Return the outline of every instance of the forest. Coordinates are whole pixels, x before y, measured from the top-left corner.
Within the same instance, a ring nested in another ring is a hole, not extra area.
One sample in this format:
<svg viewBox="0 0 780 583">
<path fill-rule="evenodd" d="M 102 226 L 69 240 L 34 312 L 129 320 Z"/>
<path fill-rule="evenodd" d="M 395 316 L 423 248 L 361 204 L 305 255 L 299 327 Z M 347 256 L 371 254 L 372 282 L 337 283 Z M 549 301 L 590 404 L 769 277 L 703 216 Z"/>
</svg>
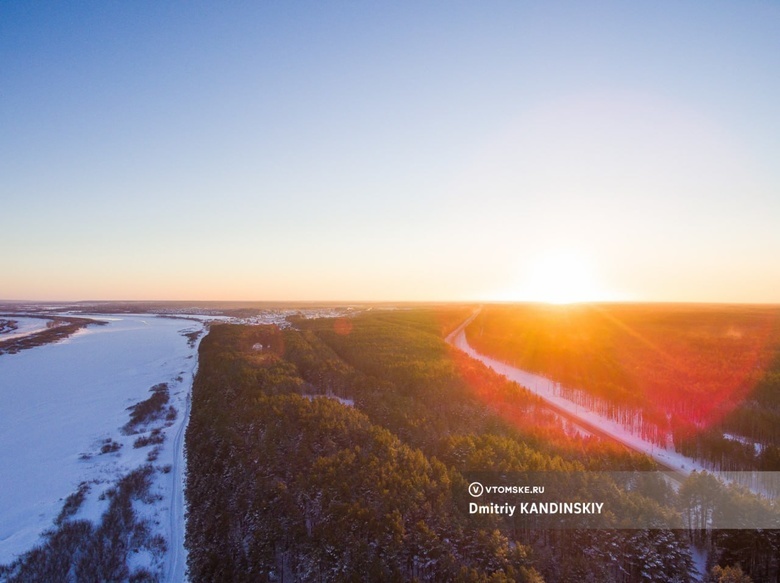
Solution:
<svg viewBox="0 0 780 583">
<path fill-rule="evenodd" d="M 642 512 L 651 509 L 688 520 L 688 530 L 659 528 L 646 530 L 594 529 L 555 530 L 486 515 L 477 521 L 468 516 L 468 475 L 473 472 L 554 472 L 563 478 L 585 470 L 640 471 L 656 469 L 652 460 L 604 439 L 575 433 L 537 397 L 446 344 L 442 338 L 471 314 L 469 307 L 366 311 L 349 318 L 293 319 L 289 328 L 216 324 L 202 341 L 186 442 L 188 519 L 186 541 L 190 579 L 197 581 L 692 581 L 694 547 L 708 553 L 707 571 L 715 582 L 739 574 L 746 581 L 777 581 L 780 540 L 776 531 L 711 531 L 700 516 L 713 510 L 727 489 L 695 475 L 676 492 L 670 487 L 625 493 L 609 484 L 604 487 L 613 506 Z M 738 503 L 764 509 L 761 502 L 742 492 Z"/>
<path fill-rule="evenodd" d="M 752 306 L 662 305 L 578 305 L 566 306 L 518 305 L 485 307 L 467 329 L 468 342 L 479 351 L 560 382 L 566 397 L 627 425 L 636 433 L 662 446 L 670 446 L 716 470 L 780 471 L 780 307 Z"/>
</svg>

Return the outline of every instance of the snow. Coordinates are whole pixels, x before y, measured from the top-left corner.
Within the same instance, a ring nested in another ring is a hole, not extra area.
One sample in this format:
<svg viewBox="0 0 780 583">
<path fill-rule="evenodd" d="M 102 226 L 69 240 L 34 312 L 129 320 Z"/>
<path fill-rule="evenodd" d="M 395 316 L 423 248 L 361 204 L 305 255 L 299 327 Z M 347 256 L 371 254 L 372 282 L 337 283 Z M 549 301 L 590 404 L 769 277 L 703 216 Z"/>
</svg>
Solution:
<svg viewBox="0 0 780 583">
<path fill-rule="evenodd" d="M 169 513 L 169 541 L 170 557 L 168 563 L 166 581 L 177 582 L 185 580 L 187 554 L 184 546 L 185 514 L 184 491 L 185 468 L 186 464 L 184 446 L 184 438 L 185 430 L 189 420 L 191 400 L 189 391 L 186 396 L 185 409 L 182 415 L 182 422 L 176 431 L 174 442 L 174 459 L 172 475 L 172 492 L 171 505 Z M 196 373 L 193 369 L 192 376 L 193 381 Z"/>
<path fill-rule="evenodd" d="M 337 401 L 343 405 L 350 407 L 354 407 L 354 400 L 340 397 L 332 394 L 303 394 L 302 396 L 307 399 L 311 401 L 316 398 L 327 398 L 332 399 Z"/>
<path fill-rule="evenodd" d="M 776 498 L 780 481 L 780 472 L 752 471 L 739 472 L 729 471 L 714 471 L 701 463 L 668 447 L 661 447 L 633 433 L 629 427 L 606 417 L 590 409 L 561 396 L 564 391 L 560 384 L 545 377 L 515 367 L 477 352 L 468 343 L 464 330 L 479 312 L 476 312 L 447 337 L 446 341 L 505 377 L 527 388 L 547 402 L 605 434 L 635 451 L 646 454 L 660 464 L 687 478 L 692 472 L 708 471 L 727 483 L 740 484 L 760 496 Z M 740 439 L 727 433 L 724 437 Z"/>
<path fill-rule="evenodd" d="M 58 343 L 45 345 L 13 354 L 0 355 L 0 465 L 3 469 L 3 493 L 0 497 L 0 564 L 5 564 L 33 547 L 60 512 L 64 499 L 84 481 L 91 484 L 85 501 L 74 518 L 97 521 L 109 502 L 98 498 L 121 477 L 145 463 L 152 446 L 133 448 L 133 443 L 140 435 L 124 435 L 120 429 L 130 420 L 127 407 L 148 398 L 153 385 L 168 383 L 171 403 L 179 412 L 171 426 L 158 425 L 166 437 L 154 466 L 159 469 L 171 465 L 171 472 L 156 471 L 150 492 L 162 497 L 156 502 L 135 507 L 139 514 L 151 520 L 153 534 L 161 534 L 168 542 L 167 571 L 176 582 L 184 579 L 183 518 L 183 434 L 189 406 L 189 396 L 196 364 L 197 345 L 191 347 L 182 332 L 202 329 L 201 323 L 143 315 L 101 315 L 96 317 L 110 323 L 105 326 L 91 326 Z M 117 452 L 101 454 L 99 449 L 109 439 L 123 445 Z M 149 566 L 152 557 L 136 556 L 132 562 Z"/>
<path fill-rule="evenodd" d="M 351 317 L 360 312 L 352 308 L 342 308 L 291 308 L 285 309 L 279 308 L 259 310 L 255 315 L 244 317 L 208 314 L 190 310 L 186 311 L 168 311 L 159 313 L 159 317 L 168 317 L 199 320 L 209 322 L 215 322 L 254 326 L 261 325 L 274 325 L 282 329 L 292 327 L 289 318 L 298 317 L 306 319 Z"/>
<path fill-rule="evenodd" d="M 259 311 L 257 315 L 245 318 L 232 318 L 229 322 L 246 325 L 275 325 L 283 329 L 293 326 L 288 319 L 292 317 L 301 317 L 305 319 L 328 318 L 353 317 L 358 312 L 350 308 L 305 308 L 303 309 L 272 309 Z"/>
<path fill-rule="evenodd" d="M 17 322 L 17 329 L 4 333 L 0 333 L 0 341 L 9 340 L 26 336 L 39 332 L 46 329 L 48 324 L 51 320 L 44 318 L 14 316 L 12 315 L 2 315 L 0 319 L 11 320 Z"/>
<path fill-rule="evenodd" d="M 705 581 L 707 574 L 706 566 L 708 557 L 707 549 L 701 549 L 694 545 L 691 545 L 690 549 L 694 567 L 693 572 L 694 581 Z"/>
<path fill-rule="evenodd" d="M 583 426 L 551 409 L 548 411 L 552 416 L 560 421 L 566 434 L 571 437 L 589 437 L 595 435 Z"/>
<path fill-rule="evenodd" d="M 763 446 L 761 443 L 753 441 L 745 437 L 725 432 L 724 431 L 723 437 L 728 440 L 737 442 L 753 447 L 754 451 L 757 455 L 761 454 L 763 450 Z"/>
<path fill-rule="evenodd" d="M 634 434 L 625 426 L 561 396 L 561 385 L 543 376 L 528 372 L 482 354 L 473 349 L 468 343 L 465 333 L 465 328 L 477 314 L 475 314 L 448 336 L 447 341 L 451 344 L 508 379 L 516 382 L 542 398 L 542 399 L 586 423 L 599 428 L 603 433 L 632 449 L 645 454 L 657 461 L 658 463 L 686 476 L 695 471 L 704 471 L 705 467 L 700 463 L 669 448 L 663 448 Z"/>
</svg>

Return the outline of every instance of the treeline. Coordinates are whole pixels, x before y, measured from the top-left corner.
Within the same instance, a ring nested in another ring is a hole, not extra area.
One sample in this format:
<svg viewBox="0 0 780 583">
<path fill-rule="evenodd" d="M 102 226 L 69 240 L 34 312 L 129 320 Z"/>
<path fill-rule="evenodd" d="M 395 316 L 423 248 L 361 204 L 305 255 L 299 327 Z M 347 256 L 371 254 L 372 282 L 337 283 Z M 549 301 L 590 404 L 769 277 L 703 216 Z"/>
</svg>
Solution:
<svg viewBox="0 0 780 583">
<path fill-rule="evenodd" d="M 325 319 L 296 321 L 297 330 L 215 324 L 200 346 L 200 360 L 186 442 L 189 470 L 186 492 L 189 510 L 186 544 L 192 581 L 445 581 L 689 581 L 691 568 L 688 535 L 682 531 L 552 530 L 521 528 L 509 521 L 490 518 L 479 524 L 469 517 L 466 472 L 485 471 L 652 469 L 651 460 L 593 438 L 571 439 L 555 416 L 543 416 L 544 407 L 536 397 L 448 347 L 440 337 L 467 313 L 411 311 L 375 311 L 341 322 Z M 674 496 L 623 495 L 610 488 L 610 504 L 634 508 L 675 508 Z M 712 557 L 728 567 L 748 557 L 737 545 L 726 554 L 713 546 Z M 760 567 L 776 575 L 776 567 L 764 554 Z M 327 394 L 355 404 L 351 408 Z"/>
<path fill-rule="evenodd" d="M 489 306 L 482 311 L 466 330 L 469 343 L 477 350 L 560 382 L 562 396 L 623 424 L 637 434 L 662 446 L 670 445 L 716 469 L 731 470 L 743 469 L 780 470 L 780 309 L 767 307 L 601 305 L 563 306 L 518 305 L 514 306 Z"/>
<path fill-rule="evenodd" d="M 9 319 L 0 318 L 0 334 L 10 333 L 18 329 L 18 321 Z"/>
<path fill-rule="evenodd" d="M 84 318 L 72 317 L 57 317 L 48 318 L 47 328 L 39 332 L 17 338 L 4 340 L 0 340 L 0 355 L 5 354 L 14 354 L 26 349 L 60 341 L 70 336 L 79 330 L 90 325 L 104 325 L 108 322 Z"/>
</svg>

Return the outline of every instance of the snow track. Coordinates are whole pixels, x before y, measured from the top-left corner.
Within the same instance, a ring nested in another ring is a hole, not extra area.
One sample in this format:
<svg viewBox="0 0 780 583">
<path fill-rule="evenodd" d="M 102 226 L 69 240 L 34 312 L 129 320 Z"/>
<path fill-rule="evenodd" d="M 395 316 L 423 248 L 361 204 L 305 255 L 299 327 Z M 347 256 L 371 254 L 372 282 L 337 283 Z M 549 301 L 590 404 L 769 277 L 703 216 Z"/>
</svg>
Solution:
<svg viewBox="0 0 780 583">
<path fill-rule="evenodd" d="M 191 403 L 191 393 L 188 393 L 182 422 L 177 431 L 173 442 L 174 452 L 172 475 L 173 475 L 173 486 L 171 496 L 169 523 L 169 558 L 165 580 L 171 583 L 185 581 L 186 565 L 186 551 L 184 547 L 185 520 L 184 497 L 185 458 L 184 453 L 184 436 L 189 419 Z"/>
</svg>

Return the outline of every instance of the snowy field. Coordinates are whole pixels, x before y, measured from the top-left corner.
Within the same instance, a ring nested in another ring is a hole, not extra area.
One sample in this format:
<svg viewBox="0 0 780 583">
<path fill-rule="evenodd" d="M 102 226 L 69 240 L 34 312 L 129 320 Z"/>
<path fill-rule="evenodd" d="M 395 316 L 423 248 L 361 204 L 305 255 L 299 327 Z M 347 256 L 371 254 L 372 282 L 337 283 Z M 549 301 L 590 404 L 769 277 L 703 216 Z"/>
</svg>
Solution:
<svg viewBox="0 0 780 583">
<path fill-rule="evenodd" d="M 144 567 L 168 580 L 184 580 L 182 476 L 183 472 L 183 433 L 189 408 L 189 394 L 196 364 L 198 339 L 183 334 L 202 331 L 203 323 L 144 315 L 94 316 L 110 323 L 106 326 L 89 326 L 65 340 L 12 354 L 0 355 L 0 465 L 3 469 L 0 502 L 0 564 L 7 564 L 39 542 L 43 531 L 52 528 L 66 498 L 81 487 L 87 494 L 71 519 L 98 521 L 109 505 L 106 491 L 115 486 L 118 479 L 150 462 L 154 468 L 148 500 L 134 502 L 135 513 L 149 521 L 151 532 L 166 539 L 161 553 L 139 553 L 131 558 L 130 565 Z M 130 407 L 150 398 L 152 387 L 166 382 L 168 398 L 163 416 L 149 418 L 129 430 Z M 143 437 L 152 443 L 138 446 L 138 440 Z"/>
</svg>

